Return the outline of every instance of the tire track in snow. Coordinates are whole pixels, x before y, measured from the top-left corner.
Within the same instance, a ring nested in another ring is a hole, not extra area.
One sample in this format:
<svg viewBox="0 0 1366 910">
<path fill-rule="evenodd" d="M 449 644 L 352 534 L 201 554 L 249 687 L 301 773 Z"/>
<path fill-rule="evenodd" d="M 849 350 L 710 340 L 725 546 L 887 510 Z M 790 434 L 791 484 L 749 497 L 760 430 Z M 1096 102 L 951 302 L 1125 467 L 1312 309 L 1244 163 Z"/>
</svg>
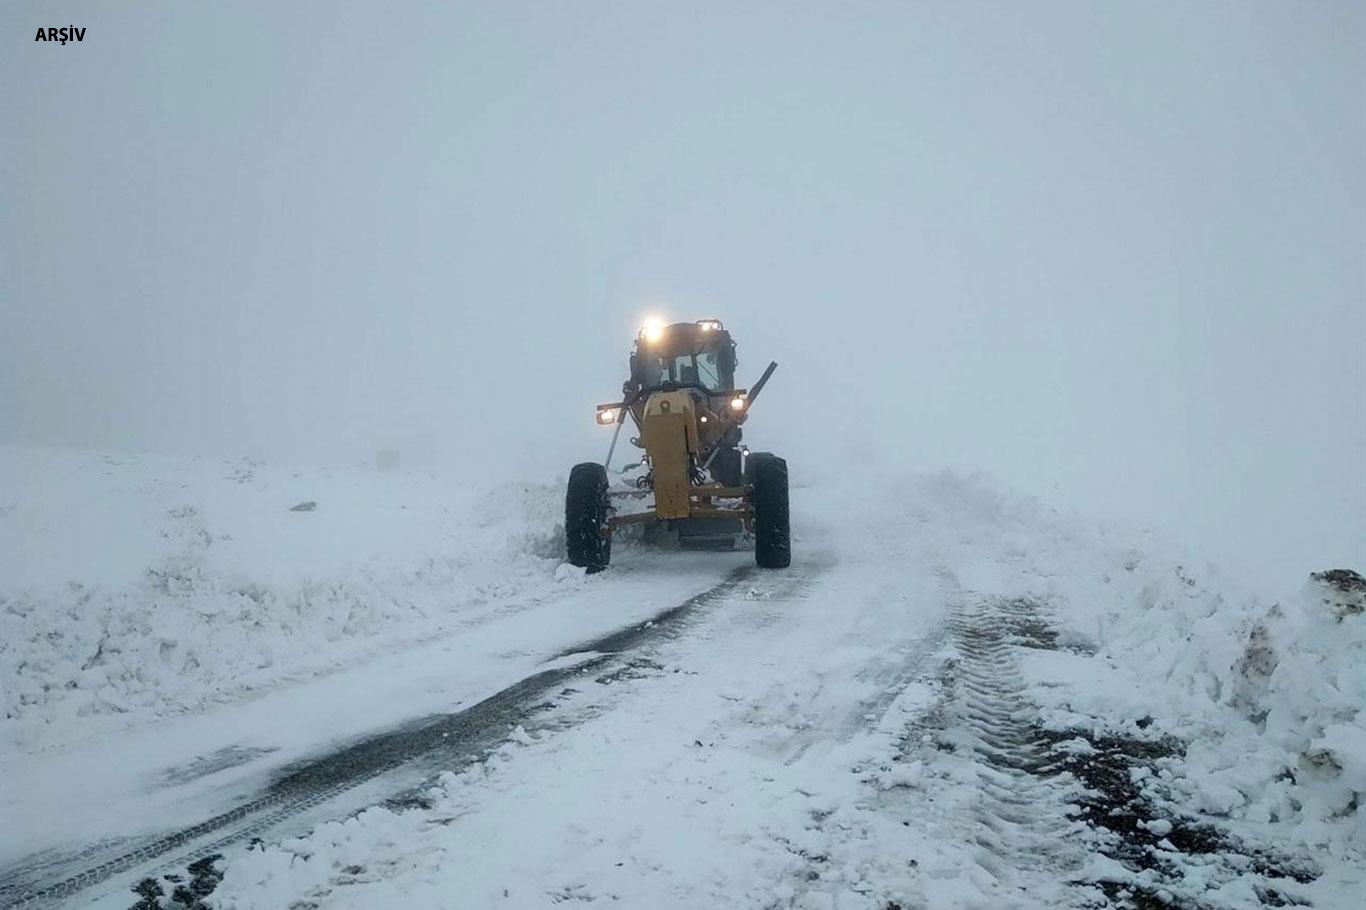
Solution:
<svg viewBox="0 0 1366 910">
<path fill-rule="evenodd" d="M 1085 860 L 1085 852 L 1067 843 L 1078 827 L 1067 812 L 1073 791 L 1054 778 L 1052 746 L 1041 734 L 1013 651 L 1022 644 L 1050 647 L 1046 625 L 1035 603 L 1025 600 L 993 600 L 956 608 L 950 623 L 960 657 L 951 674 L 956 691 L 951 715 L 958 721 L 950 740 L 975 757 L 978 792 L 973 809 L 975 828 L 972 838 L 978 850 L 978 864 L 998 879 L 1033 873 L 1055 881 L 1072 877 Z"/>
<path fill-rule="evenodd" d="M 1154 771 L 1161 761 L 1181 761 L 1182 743 L 1164 738 L 1132 739 L 1102 723 L 1059 730 L 1044 727 L 1020 666 L 1024 649 L 1058 649 L 1058 635 L 1045 607 L 1027 600 L 984 600 L 958 589 L 948 624 L 955 646 L 930 685 L 938 696 L 909 719 L 890 754 L 879 754 L 853 767 L 868 787 L 862 798 L 833 816 L 813 815 L 810 827 L 827 837 L 821 850 L 801 852 L 806 880 L 826 888 L 826 872 L 836 867 L 854 868 L 865 877 L 852 887 L 859 894 L 887 896 L 881 908 L 974 905 L 1023 908 L 1062 907 L 1188 908 L 1307 905 L 1311 899 L 1304 887 L 1322 872 L 1313 859 L 1242 839 L 1215 820 L 1192 814 L 1171 800 Z M 871 851 L 860 846 L 872 839 L 889 846 Z"/>
<path fill-rule="evenodd" d="M 140 874 L 178 867 L 264 834 L 284 822 L 398 768 L 421 759 L 439 759 L 445 768 L 456 769 L 484 757 L 508 739 L 508 731 L 538 708 L 537 701 L 557 685 L 588 670 L 605 665 L 658 640 L 679 635 L 685 622 L 705 608 L 735 595 L 748 585 L 747 599 L 788 596 L 805 585 L 825 567 L 813 564 L 806 572 L 764 573 L 752 566 L 737 567 L 715 586 L 663 611 L 649 619 L 565 649 L 550 659 L 564 664 L 526 677 L 461 712 L 424 718 L 282 770 L 258 797 L 193 825 L 118 846 L 89 845 L 66 860 L 21 861 L 0 873 L 0 907 L 35 908 L 65 900 L 118 874 L 136 869 Z M 80 868 L 102 852 L 106 859 Z"/>
</svg>

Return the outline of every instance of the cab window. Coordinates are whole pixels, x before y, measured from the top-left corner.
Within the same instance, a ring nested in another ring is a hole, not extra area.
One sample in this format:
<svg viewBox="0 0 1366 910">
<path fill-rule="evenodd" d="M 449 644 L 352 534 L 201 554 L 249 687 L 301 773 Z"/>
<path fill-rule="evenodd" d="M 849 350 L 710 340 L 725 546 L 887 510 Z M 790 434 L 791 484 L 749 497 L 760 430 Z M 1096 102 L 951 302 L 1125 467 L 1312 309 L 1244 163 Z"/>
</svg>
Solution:
<svg viewBox="0 0 1366 910">
<path fill-rule="evenodd" d="M 714 348 L 707 348 L 695 354 L 690 352 L 659 355 L 638 355 L 634 363 L 635 379 L 646 389 L 655 388 L 665 383 L 673 383 L 683 386 L 699 386 L 710 392 L 725 391 L 720 354 Z"/>
<path fill-rule="evenodd" d="M 717 391 L 722 389 L 721 373 L 716 350 L 708 349 L 697 353 L 696 362 L 697 381 L 710 391 Z"/>
</svg>

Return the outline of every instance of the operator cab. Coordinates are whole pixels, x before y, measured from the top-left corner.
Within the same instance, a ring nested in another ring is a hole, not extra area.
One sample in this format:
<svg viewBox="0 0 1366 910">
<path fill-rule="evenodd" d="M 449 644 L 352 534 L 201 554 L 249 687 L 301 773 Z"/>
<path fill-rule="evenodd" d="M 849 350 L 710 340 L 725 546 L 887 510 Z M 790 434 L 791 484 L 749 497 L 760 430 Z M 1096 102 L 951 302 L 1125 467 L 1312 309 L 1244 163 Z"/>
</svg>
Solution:
<svg viewBox="0 0 1366 910">
<path fill-rule="evenodd" d="M 640 331 L 630 358 L 630 377 L 623 389 L 628 394 L 660 390 L 665 391 L 692 388 L 711 396 L 724 395 L 734 390 L 734 374 L 737 363 L 734 341 L 719 320 L 710 319 L 691 323 L 676 323 L 668 326 L 648 325 Z"/>
</svg>

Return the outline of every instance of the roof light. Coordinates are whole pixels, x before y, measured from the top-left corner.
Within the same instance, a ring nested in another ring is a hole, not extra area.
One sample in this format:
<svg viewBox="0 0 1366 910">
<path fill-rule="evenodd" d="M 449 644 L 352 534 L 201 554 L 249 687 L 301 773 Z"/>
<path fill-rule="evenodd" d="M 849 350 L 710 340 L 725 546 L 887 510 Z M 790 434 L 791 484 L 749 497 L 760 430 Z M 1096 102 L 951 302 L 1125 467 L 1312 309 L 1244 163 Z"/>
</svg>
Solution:
<svg viewBox="0 0 1366 910">
<path fill-rule="evenodd" d="M 640 337 L 644 339 L 647 343 L 657 343 L 663 336 L 665 325 L 662 319 L 655 317 L 651 317 L 646 320 L 640 331 Z"/>
</svg>

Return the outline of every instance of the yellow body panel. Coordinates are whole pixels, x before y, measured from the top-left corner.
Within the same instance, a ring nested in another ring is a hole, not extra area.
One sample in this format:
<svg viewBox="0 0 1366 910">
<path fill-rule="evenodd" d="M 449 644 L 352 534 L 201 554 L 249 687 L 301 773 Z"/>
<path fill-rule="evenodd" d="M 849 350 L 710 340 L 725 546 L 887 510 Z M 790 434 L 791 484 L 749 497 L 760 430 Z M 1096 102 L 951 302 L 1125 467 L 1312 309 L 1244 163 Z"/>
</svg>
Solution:
<svg viewBox="0 0 1366 910">
<path fill-rule="evenodd" d="M 693 460 L 699 451 L 695 406 L 692 396 L 685 392 L 657 392 L 650 396 L 644 408 L 643 441 L 652 468 L 656 516 L 662 519 L 688 518 L 691 511 L 690 491 Z"/>
</svg>

